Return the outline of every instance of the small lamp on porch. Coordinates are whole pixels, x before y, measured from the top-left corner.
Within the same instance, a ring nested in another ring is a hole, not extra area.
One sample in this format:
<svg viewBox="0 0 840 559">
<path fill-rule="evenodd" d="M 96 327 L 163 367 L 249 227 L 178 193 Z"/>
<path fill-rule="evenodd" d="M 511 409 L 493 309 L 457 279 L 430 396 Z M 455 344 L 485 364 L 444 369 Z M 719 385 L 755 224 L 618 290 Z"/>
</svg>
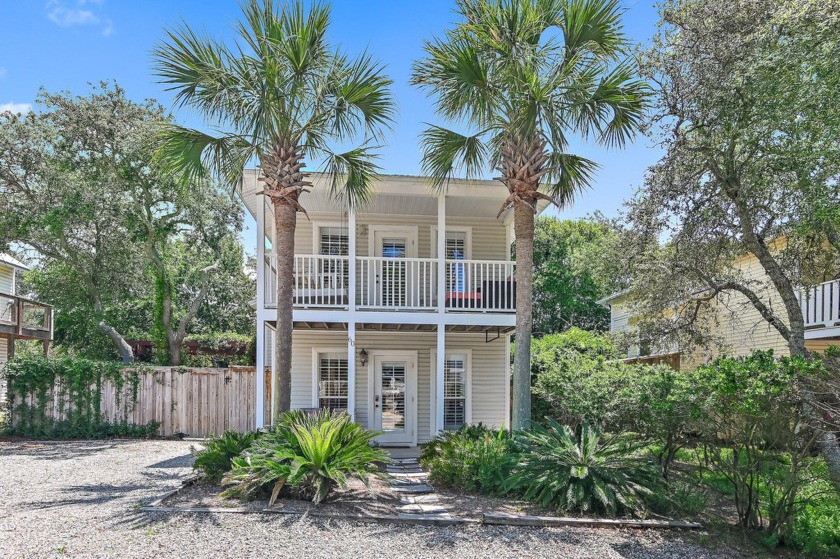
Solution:
<svg viewBox="0 0 840 559">
<path fill-rule="evenodd" d="M 363 366 L 367 364 L 368 360 L 368 354 L 366 350 L 362 349 L 359 356 L 360 357 L 360 361 Z"/>
</svg>

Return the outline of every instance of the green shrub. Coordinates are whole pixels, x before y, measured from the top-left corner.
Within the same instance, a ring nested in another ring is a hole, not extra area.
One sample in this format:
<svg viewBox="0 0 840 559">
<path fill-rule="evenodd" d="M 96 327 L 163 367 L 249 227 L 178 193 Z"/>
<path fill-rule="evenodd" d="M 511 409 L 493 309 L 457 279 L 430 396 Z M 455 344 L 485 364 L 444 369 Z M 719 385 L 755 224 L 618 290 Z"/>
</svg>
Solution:
<svg viewBox="0 0 840 559">
<path fill-rule="evenodd" d="M 656 485 L 657 475 L 639 455 L 639 447 L 622 437 L 605 437 L 597 427 L 586 422 L 581 426 L 579 435 L 570 427 L 548 418 L 546 427 L 535 424 L 531 430 L 517 434 L 516 441 L 520 452 L 519 459 L 506 484 L 507 489 L 523 491 L 524 497 L 548 508 L 554 508 L 561 512 L 580 511 L 591 511 L 614 515 L 622 511 L 640 512 L 645 509 L 645 499 Z"/>
<path fill-rule="evenodd" d="M 515 454 L 511 439 L 506 429 L 495 431 L 480 425 L 464 426 L 458 431 L 442 433 L 432 441 L 423 445 L 420 462 L 429 471 L 430 481 L 436 485 L 485 494 L 503 494 L 503 485 L 515 460 Z"/>
<path fill-rule="evenodd" d="M 256 438 L 257 434 L 253 432 L 241 433 L 229 430 L 217 437 L 213 436 L 206 439 L 203 450 L 194 452 L 195 459 L 193 464 L 193 468 L 203 473 L 206 480 L 213 483 L 218 483 L 224 474 L 231 469 L 231 461 L 251 446 Z"/>
<path fill-rule="evenodd" d="M 195 354 L 184 356 L 184 365 L 191 367 L 212 367 L 220 361 L 225 362 L 229 365 L 238 366 L 255 366 L 255 337 L 230 332 L 199 334 L 190 334 L 184 342 L 199 344 Z M 241 348 L 245 348 L 244 353 Z"/>
<path fill-rule="evenodd" d="M 326 409 L 314 414 L 299 411 L 284 413 L 275 429 L 259 438 L 243 456 L 233 459 L 231 471 L 222 480 L 229 487 L 223 495 L 251 498 L 263 489 L 271 489 L 269 504 L 273 504 L 285 485 L 295 493 L 316 503 L 323 501 L 335 487 L 344 488 L 348 479 L 357 479 L 367 484 L 371 475 L 384 475 L 378 466 L 389 461 L 386 451 L 370 445 L 379 433 L 364 430 L 345 413 L 335 414 Z"/>
</svg>

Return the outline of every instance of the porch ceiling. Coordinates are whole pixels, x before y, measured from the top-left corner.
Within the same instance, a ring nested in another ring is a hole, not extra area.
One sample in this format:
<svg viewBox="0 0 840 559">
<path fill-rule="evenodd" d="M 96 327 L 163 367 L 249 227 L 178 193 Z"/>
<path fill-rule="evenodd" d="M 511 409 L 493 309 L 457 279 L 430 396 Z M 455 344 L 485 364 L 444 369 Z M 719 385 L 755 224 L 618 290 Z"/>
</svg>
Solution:
<svg viewBox="0 0 840 559">
<path fill-rule="evenodd" d="M 399 175 L 383 175 L 374 187 L 375 193 L 373 198 L 360 212 L 375 214 L 437 216 L 437 202 L 429 181 L 423 177 Z M 475 181 L 453 180 L 447 190 L 446 212 L 448 217 L 470 217 L 495 219 L 508 193 L 499 181 Z M 338 213 L 346 210 L 331 197 L 327 179 L 323 174 L 313 173 L 311 179 L 315 186 L 305 196 L 304 206 L 311 213 Z M 262 183 L 257 181 L 257 170 L 245 170 L 242 184 L 239 190 L 240 196 L 252 215 L 256 215 L 261 199 Z M 507 211 L 497 218 L 505 222 L 512 217 L 512 212 Z M 538 211 L 544 210 L 548 203 L 540 200 Z"/>
<path fill-rule="evenodd" d="M 414 324 L 366 323 L 357 323 L 356 327 L 357 331 L 390 332 L 436 332 L 436 324 Z M 446 325 L 446 331 L 460 333 L 486 333 L 504 335 L 513 331 L 515 327 L 476 325 Z M 347 331 L 347 323 L 341 322 L 328 322 L 294 321 L 294 328 L 301 330 Z"/>
</svg>

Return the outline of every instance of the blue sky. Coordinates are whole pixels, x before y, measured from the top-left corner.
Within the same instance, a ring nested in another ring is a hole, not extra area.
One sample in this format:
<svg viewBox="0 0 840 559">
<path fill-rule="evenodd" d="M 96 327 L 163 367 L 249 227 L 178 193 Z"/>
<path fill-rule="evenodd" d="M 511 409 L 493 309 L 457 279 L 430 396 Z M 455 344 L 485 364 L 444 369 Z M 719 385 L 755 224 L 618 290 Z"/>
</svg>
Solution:
<svg viewBox="0 0 840 559">
<path fill-rule="evenodd" d="M 82 94 L 88 92 L 88 83 L 115 79 L 133 99 L 155 98 L 169 108 L 172 99 L 152 77 L 150 50 L 163 38 L 163 28 L 183 20 L 195 28 L 203 28 L 216 37 L 232 37 L 231 27 L 240 14 L 237 1 L 117 0 L 0 0 L 0 110 L 10 103 L 18 107 L 33 104 L 39 87 Z M 394 91 L 399 103 L 399 119 L 382 152 L 381 164 L 387 173 L 420 174 L 418 135 L 426 122 L 441 122 L 434 114 L 431 100 L 408 84 L 411 62 L 422 55 L 423 39 L 439 34 L 455 20 L 452 0 L 401 1 L 397 0 L 333 0 L 332 42 L 352 54 L 366 49 L 383 62 L 395 83 Z M 643 137 L 623 150 L 607 150 L 575 141 L 571 150 L 601 164 L 593 189 L 582 194 L 573 206 L 562 211 L 562 217 L 576 218 L 598 210 L 611 217 L 642 182 L 644 170 L 658 159 L 660 153 L 650 146 L 650 140 Z M 657 13 L 652 0 L 622 0 L 627 11 L 624 18 L 626 33 L 636 42 L 646 43 L 655 31 Z M 178 112 L 176 118 L 187 125 L 201 125 L 190 114 Z"/>
</svg>

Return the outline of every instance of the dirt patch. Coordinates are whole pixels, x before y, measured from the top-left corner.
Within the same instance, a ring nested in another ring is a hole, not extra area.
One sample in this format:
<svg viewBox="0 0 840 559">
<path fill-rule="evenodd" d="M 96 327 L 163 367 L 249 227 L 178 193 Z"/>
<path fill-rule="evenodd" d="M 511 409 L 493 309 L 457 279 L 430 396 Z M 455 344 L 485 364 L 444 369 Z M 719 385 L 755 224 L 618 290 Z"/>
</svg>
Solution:
<svg viewBox="0 0 840 559">
<path fill-rule="evenodd" d="M 291 498 L 280 498 L 274 503 L 273 509 L 303 514 L 316 511 L 326 514 L 394 515 L 400 503 L 399 497 L 391 488 L 387 480 L 376 477 L 370 477 L 370 489 L 358 480 L 351 480 L 345 489 L 333 492 L 327 500 L 318 505 L 309 501 Z M 203 483 L 199 481 L 184 488 L 174 495 L 164 500 L 161 505 L 167 507 L 192 508 L 237 508 L 256 511 L 268 508 L 268 499 L 260 499 L 252 501 L 242 501 L 238 499 L 228 499 L 220 497 L 223 487 L 218 485 Z"/>
</svg>

